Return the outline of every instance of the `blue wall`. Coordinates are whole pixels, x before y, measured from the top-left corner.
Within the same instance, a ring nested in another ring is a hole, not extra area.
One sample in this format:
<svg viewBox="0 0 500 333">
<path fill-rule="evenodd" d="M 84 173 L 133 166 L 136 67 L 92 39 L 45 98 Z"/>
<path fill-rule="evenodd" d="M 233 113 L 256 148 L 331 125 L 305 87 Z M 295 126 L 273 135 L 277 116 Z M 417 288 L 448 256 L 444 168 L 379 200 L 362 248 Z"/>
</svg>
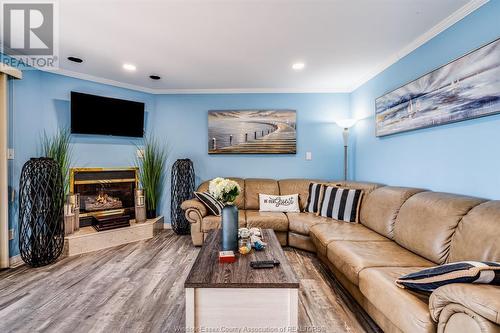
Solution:
<svg viewBox="0 0 500 333">
<path fill-rule="evenodd" d="M 69 128 L 70 112 L 70 90 L 145 102 L 146 106 L 146 130 L 165 142 L 169 149 L 168 176 L 172 163 L 179 158 L 189 158 L 193 160 L 198 182 L 218 176 L 264 177 L 273 178 L 304 177 L 336 179 L 342 176 L 341 131 L 333 123 L 336 119 L 349 117 L 349 94 L 239 94 L 217 95 L 152 95 L 34 70 L 24 71 L 24 80 L 13 81 L 11 92 L 11 145 L 15 150 L 15 160 L 10 162 L 11 184 L 17 191 L 22 165 L 31 157 L 39 155 L 39 140 L 44 131 L 51 135 L 59 128 Z M 207 111 L 211 109 L 232 109 L 260 108 L 288 108 L 297 110 L 298 132 L 297 155 L 252 156 L 248 155 L 207 155 Z M 114 137 L 73 135 L 73 166 L 84 167 L 120 167 L 133 165 L 137 146 L 141 144 L 140 140 Z M 169 220 L 170 184 L 167 176 L 164 196 L 160 208 L 162 213 Z M 17 229 L 17 201 L 10 208 L 10 228 Z M 19 254 L 16 234 L 16 239 L 10 242 L 10 255 Z M 313 152 L 313 161 L 305 161 L 305 151 Z"/>
<path fill-rule="evenodd" d="M 23 79 L 11 81 L 10 90 L 10 142 L 9 146 L 15 148 L 15 159 L 10 162 L 10 185 L 16 190 L 16 198 L 15 203 L 10 205 L 10 213 L 9 228 L 15 228 L 16 236 L 10 243 L 10 256 L 18 255 L 18 202 L 17 197 L 20 175 L 23 164 L 31 157 L 40 156 L 40 139 L 44 131 L 49 135 L 53 134 L 60 128 L 69 128 L 70 114 L 70 90 L 78 91 L 145 102 L 148 117 L 154 111 L 155 99 L 152 95 L 95 83 L 34 70 L 25 70 L 23 74 Z M 78 135 L 73 137 L 73 166 L 86 167 L 106 167 L 133 166 L 136 147 L 141 141 L 125 138 L 115 138 L 103 136 L 86 136 Z M 146 129 L 150 122 L 147 116 L 146 121 Z"/>
<path fill-rule="evenodd" d="M 351 94 L 351 108 L 353 116 L 365 119 L 356 125 L 355 132 L 354 158 L 355 162 L 354 175 L 357 180 L 369 180 L 387 184 L 427 188 L 433 190 L 460 193 L 494 199 L 500 199 L 500 161 L 498 144 L 500 140 L 500 115 L 399 134 L 382 138 L 375 138 L 374 103 L 376 98 L 499 37 L 500 37 L 500 1 L 491 1 L 481 8 L 437 36 L 362 86 Z"/>
<path fill-rule="evenodd" d="M 337 178 L 342 175 L 342 157 L 341 130 L 332 122 L 336 119 L 349 117 L 349 94 L 229 94 L 227 95 L 164 95 L 156 97 L 156 110 L 152 119 L 152 130 L 159 137 L 164 133 L 171 148 L 172 160 L 187 157 L 193 160 L 198 176 L 201 180 L 209 179 L 219 175 L 231 175 L 249 177 L 276 178 L 307 177 Z M 298 138 L 296 155 L 207 155 L 207 109 L 239 109 L 259 108 L 288 108 L 297 110 L 297 128 Z M 305 151 L 312 151 L 313 161 L 305 161 Z"/>
</svg>

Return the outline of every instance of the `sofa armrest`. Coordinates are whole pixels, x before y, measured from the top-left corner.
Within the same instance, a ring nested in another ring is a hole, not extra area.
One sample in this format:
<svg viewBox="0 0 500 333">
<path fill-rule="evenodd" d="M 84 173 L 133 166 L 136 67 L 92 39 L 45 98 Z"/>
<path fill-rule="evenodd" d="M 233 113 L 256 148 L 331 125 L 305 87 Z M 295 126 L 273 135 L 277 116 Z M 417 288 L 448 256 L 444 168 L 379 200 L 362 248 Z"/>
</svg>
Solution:
<svg viewBox="0 0 500 333">
<path fill-rule="evenodd" d="M 202 218 L 208 215 L 208 212 L 206 206 L 197 199 L 191 199 L 185 201 L 181 204 L 181 208 L 185 211 L 185 215 L 188 221 L 192 223 L 196 223 L 201 222 Z"/>
<path fill-rule="evenodd" d="M 500 327 L 496 326 L 500 323 L 500 287 L 491 285 L 481 284 L 462 284 L 457 283 L 443 286 L 435 290 L 431 295 L 429 301 L 429 308 L 433 319 L 441 325 L 447 322 L 450 317 L 457 312 L 468 316 L 477 323 L 480 327 L 484 328 L 483 332 L 490 332 L 492 327 L 500 332 Z"/>
<path fill-rule="evenodd" d="M 207 216 L 208 212 L 206 206 L 196 198 L 195 199 L 187 200 L 182 203 L 181 207 L 185 212 L 185 217 L 191 224 L 190 228 L 192 241 L 195 246 L 199 246 L 203 245 L 204 235 L 201 228 L 203 217 Z"/>
</svg>

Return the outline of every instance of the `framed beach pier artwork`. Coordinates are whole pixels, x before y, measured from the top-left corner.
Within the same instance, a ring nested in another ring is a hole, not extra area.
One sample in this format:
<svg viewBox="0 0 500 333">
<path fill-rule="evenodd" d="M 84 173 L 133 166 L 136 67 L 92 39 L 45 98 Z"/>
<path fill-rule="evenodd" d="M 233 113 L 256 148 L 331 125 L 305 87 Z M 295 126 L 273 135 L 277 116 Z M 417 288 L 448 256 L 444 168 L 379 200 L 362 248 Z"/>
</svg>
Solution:
<svg viewBox="0 0 500 333">
<path fill-rule="evenodd" d="M 376 136 L 384 136 L 407 131 L 471 119 L 500 113 L 500 38 L 463 56 L 405 85 L 376 99 Z"/>
<path fill-rule="evenodd" d="M 296 111 L 285 109 L 267 109 L 265 110 L 216 110 L 208 112 L 208 150 L 209 154 L 296 154 Z"/>
</svg>

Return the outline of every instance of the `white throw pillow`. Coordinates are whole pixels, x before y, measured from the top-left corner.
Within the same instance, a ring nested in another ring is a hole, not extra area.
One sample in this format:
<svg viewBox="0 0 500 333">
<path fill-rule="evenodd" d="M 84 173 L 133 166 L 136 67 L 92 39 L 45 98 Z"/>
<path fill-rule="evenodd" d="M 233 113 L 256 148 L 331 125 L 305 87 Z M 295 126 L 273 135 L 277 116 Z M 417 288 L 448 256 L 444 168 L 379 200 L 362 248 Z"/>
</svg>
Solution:
<svg viewBox="0 0 500 333">
<path fill-rule="evenodd" d="M 266 212 L 300 212 L 299 203 L 299 194 L 286 195 L 282 196 L 277 195 L 259 194 L 259 211 Z"/>
</svg>

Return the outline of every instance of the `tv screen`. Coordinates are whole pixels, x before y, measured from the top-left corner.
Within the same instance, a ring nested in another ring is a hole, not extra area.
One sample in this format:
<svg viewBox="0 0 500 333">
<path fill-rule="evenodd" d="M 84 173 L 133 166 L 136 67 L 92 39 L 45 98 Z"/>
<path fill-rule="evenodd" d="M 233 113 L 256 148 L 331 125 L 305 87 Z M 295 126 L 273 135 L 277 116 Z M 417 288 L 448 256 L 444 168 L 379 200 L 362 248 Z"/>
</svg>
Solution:
<svg viewBox="0 0 500 333">
<path fill-rule="evenodd" d="M 78 134 L 94 134 L 120 136 L 135 137 L 143 137 L 144 131 L 144 103 L 98 96 L 76 92 L 71 92 L 71 133 Z"/>
</svg>

